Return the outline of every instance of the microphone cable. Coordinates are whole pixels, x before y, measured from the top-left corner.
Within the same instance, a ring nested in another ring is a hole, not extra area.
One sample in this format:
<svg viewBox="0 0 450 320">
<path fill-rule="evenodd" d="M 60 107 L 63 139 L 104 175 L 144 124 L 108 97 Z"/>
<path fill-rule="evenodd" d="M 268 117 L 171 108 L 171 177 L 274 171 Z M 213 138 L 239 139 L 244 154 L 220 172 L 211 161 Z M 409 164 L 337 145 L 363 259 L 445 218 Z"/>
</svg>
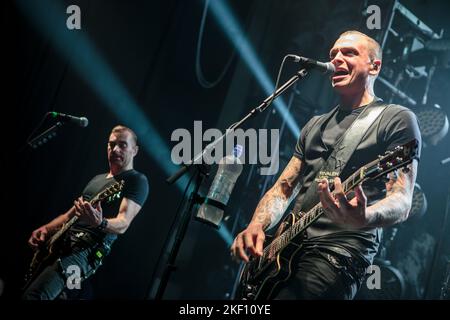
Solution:
<svg viewBox="0 0 450 320">
<path fill-rule="evenodd" d="M 201 67 L 201 50 L 204 31 L 205 22 L 209 4 L 209 0 L 206 0 L 202 15 L 199 33 L 197 41 L 196 54 L 195 67 L 195 71 L 197 79 L 200 85 L 204 88 L 209 89 L 215 87 L 224 77 L 229 68 L 234 57 L 236 53 L 236 49 L 234 49 L 231 55 L 224 68 L 216 80 L 212 81 L 207 80 L 205 77 Z"/>
<path fill-rule="evenodd" d="M 286 54 L 288 55 L 285 55 L 282 61 L 278 70 L 278 73 L 276 81 L 272 95 L 271 99 L 269 100 L 264 108 L 260 108 L 259 111 L 262 112 L 268 108 L 271 105 L 275 98 L 275 93 L 279 88 L 279 83 L 281 76 L 283 68 L 284 70 L 284 65 L 286 61 L 287 58 L 293 57 L 294 56 L 290 54 Z"/>
</svg>

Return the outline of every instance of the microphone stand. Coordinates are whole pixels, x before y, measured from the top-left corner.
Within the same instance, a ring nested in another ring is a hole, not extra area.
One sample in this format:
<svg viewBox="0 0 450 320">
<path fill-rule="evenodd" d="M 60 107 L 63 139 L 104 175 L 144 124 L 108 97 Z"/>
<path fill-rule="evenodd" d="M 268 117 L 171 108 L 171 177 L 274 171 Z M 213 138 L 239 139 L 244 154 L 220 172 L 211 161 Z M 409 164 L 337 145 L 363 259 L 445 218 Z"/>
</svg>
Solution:
<svg viewBox="0 0 450 320">
<path fill-rule="evenodd" d="M 305 77 L 308 74 L 307 69 L 314 67 L 306 65 L 301 69 L 292 77 L 277 89 L 258 106 L 251 110 L 244 118 L 230 126 L 222 136 L 206 146 L 201 152 L 190 161 L 182 166 L 178 171 L 166 180 L 167 184 L 172 184 L 189 171 L 193 166 L 196 170 L 195 174 L 195 184 L 192 192 L 189 198 L 188 204 L 180 219 L 180 224 L 176 233 L 174 242 L 171 248 L 162 274 L 154 296 L 153 295 L 156 285 L 156 279 L 152 279 L 152 285 L 149 294 L 150 299 L 160 300 L 162 299 L 171 274 L 176 268 L 175 261 L 183 239 L 187 230 L 194 205 L 203 199 L 198 195 L 198 191 L 203 181 L 204 176 L 207 175 L 204 165 L 200 164 L 206 151 L 213 147 L 225 138 L 231 132 L 235 129 L 241 126 L 244 122 L 258 114 L 263 112 L 271 105 L 274 100 L 300 79 Z"/>
</svg>

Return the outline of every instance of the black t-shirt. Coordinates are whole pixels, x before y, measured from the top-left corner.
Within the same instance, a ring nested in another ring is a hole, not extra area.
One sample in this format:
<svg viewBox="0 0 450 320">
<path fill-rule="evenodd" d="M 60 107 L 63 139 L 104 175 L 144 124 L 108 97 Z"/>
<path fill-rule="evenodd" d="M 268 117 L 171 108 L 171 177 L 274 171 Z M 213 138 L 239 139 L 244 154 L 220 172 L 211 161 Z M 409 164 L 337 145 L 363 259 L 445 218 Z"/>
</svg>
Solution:
<svg viewBox="0 0 450 320">
<path fill-rule="evenodd" d="M 121 192 L 114 196 L 109 197 L 101 203 L 104 218 L 113 218 L 117 216 L 122 199 L 126 198 L 135 202 L 142 207 L 146 201 L 149 191 L 148 181 L 145 175 L 133 169 L 121 173 L 113 177 L 107 178 L 108 173 L 100 174 L 96 176 L 87 184 L 82 193 L 83 198 L 85 201 L 89 201 L 98 194 L 110 186 L 117 182 L 124 181 L 124 186 Z M 87 232 L 95 239 L 110 245 L 117 237 L 118 235 L 100 231 L 96 228 L 89 225 L 80 220 L 71 228 L 71 238 L 76 241 L 74 235 L 81 232 Z M 83 241 L 83 237 L 81 237 L 79 241 Z"/>
<path fill-rule="evenodd" d="M 419 140 L 419 153 L 421 145 L 421 138 L 417 120 L 413 112 L 406 108 L 398 105 L 389 105 L 379 118 L 370 126 L 340 175 L 341 180 L 343 181 L 361 167 L 377 158 L 388 150 L 393 150 L 396 146 L 404 144 L 414 139 Z M 322 159 L 326 159 L 333 150 L 334 146 L 366 106 L 357 109 L 348 111 L 339 109 L 321 128 L 317 128 L 317 124 L 324 115 L 313 117 L 304 127 L 295 148 L 294 156 L 302 160 L 303 165 L 300 182 L 302 186 L 296 201 L 301 203 L 306 191 L 311 185 L 322 163 Z M 366 264 L 370 264 L 377 251 L 382 229 L 367 228 L 356 230 L 332 222 L 326 215 L 323 215 L 307 229 L 308 239 L 303 243 L 307 247 L 322 247 L 347 256 L 351 254 L 355 257 L 362 259 Z M 386 196 L 385 181 L 380 180 L 370 180 L 363 184 L 363 189 L 368 199 L 369 206 Z M 305 139 L 310 134 L 320 135 L 318 145 L 310 145 L 305 151 Z"/>
</svg>

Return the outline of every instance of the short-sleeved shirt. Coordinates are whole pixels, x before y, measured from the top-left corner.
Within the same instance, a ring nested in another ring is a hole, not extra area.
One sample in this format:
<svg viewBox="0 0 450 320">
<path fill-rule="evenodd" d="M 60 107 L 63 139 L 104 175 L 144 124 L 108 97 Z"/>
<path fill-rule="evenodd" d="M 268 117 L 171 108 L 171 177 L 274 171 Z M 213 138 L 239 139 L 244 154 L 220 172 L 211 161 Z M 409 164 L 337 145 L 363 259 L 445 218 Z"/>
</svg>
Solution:
<svg viewBox="0 0 450 320">
<path fill-rule="evenodd" d="M 145 175 L 133 169 L 132 169 L 111 177 L 107 177 L 109 173 L 105 173 L 97 175 L 87 184 L 82 193 L 83 198 L 85 201 L 89 201 L 98 194 L 110 186 L 117 182 L 124 181 L 124 186 L 121 192 L 102 201 L 101 205 L 103 213 L 103 217 L 108 218 L 113 218 L 117 216 L 122 199 L 126 198 L 133 201 L 142 207 L 147 199 L 149 191 L 148 181 Z M 101 231 L 96 228 L 79 220 L 71 229 L 72 235 L 82 232 L 88 232 L 93 238 L 110 245 L 117 237 L 117 235 Z M 72 236 L 71 239 L 77 239 Z"/>
<path fill-rule="evenodd" d="M 340 175 L 342 181 L 364 165 L 372 161 L 389 150 L 415 139 L 419 142 L 419 157 L 421 146 L 421 137 L 416 117 L 412 111 L 407 108 L 397 105 L 389 105 L 386 109 L 368 129 Z M 316 125 L 324 115 L 314 117 L 305 125 L 295 147 L 294 156 L 300 159 L 303 163 L 300 182 L 302 187 L 296 200 L 301 203 L 306 191 L 312 184 L 323 162 L 331 153 L 335 145 L 357 117 L 369 105 L 352 110 L 344 110 L 338 107 L 337 111 L 320 129 Z M 307 229 L 307 239 L 304 243 L 305 247 L 322 247 L 344 255 L 351 255 L 360 259 L 367 264 L 371 263 L 378 249 L 382 229 L 377 228 L 351 229 L 333 222 L 325 215 L 323 215 Z M 380 179 L 367 181 L 363 185 L 363 189 L 368 199 L 368 206 L 373 204 L 386 196 L 385 181 Z M 306 136 L 311 142 L 309 135 L 319 135 L 312 140 L 319 141 L 316 145 L 305 146 Z"/>
</svg>

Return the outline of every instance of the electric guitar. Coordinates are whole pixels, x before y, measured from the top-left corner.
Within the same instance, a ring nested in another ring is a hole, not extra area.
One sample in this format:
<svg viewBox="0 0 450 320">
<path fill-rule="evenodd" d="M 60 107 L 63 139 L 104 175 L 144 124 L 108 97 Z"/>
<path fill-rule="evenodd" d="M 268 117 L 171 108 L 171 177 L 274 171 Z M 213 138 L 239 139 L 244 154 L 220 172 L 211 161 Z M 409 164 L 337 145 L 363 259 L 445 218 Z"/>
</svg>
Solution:
<svg viewBox="0 0 450 320">
<path fill-rule="evenodd" d="M 240 275 L 239 283 L 235 295 L 235 299 L 250 300 L 257 300 L 270 299 L 278 285 L 287 280 L 291 275 L 291 262 L 296 255 L 301 249 L 301 243 L 306 229 L 324 213 L 321 203 L 320 201 L 311 209 L 305 213 L 297 213 L 291 212 L 281 224 L 271 242 L 265 246 L 261 257 L 252 257 L 248 263 L 244 266 Z M 418 140 L 413 140 L 408 143 L 397 147 L 392 151 L 387 151 L 384 155 L 362 167 L 351 175 L 342 185 L 346 195 L 354 189 L 357 185 L 366 181 L 376 179 L 389 173 L 399 168 L 402 168 L 412 162 L 417 156 Z"/>
<path fill-rule="evenodd" d="M 63 226 L 35 251 L 31 263 L 25 276 L 23 289 L 28 287 L 43 270 L 47 266 L 52 264 L 58 258 L 61 253 L 61 248 L 64 242 L 65 235 L 70 228 L 78 221 L 79 217 L 75 215 L 70 220 L 63 224 Z M 117 182 L 108 187 L 93 197 L 89 202 L 92 206 L 96 206 L 99 203 L 114 198 L 118 193 L 122 191 L 125 182 L 122 180 Z"/>
</svg>

